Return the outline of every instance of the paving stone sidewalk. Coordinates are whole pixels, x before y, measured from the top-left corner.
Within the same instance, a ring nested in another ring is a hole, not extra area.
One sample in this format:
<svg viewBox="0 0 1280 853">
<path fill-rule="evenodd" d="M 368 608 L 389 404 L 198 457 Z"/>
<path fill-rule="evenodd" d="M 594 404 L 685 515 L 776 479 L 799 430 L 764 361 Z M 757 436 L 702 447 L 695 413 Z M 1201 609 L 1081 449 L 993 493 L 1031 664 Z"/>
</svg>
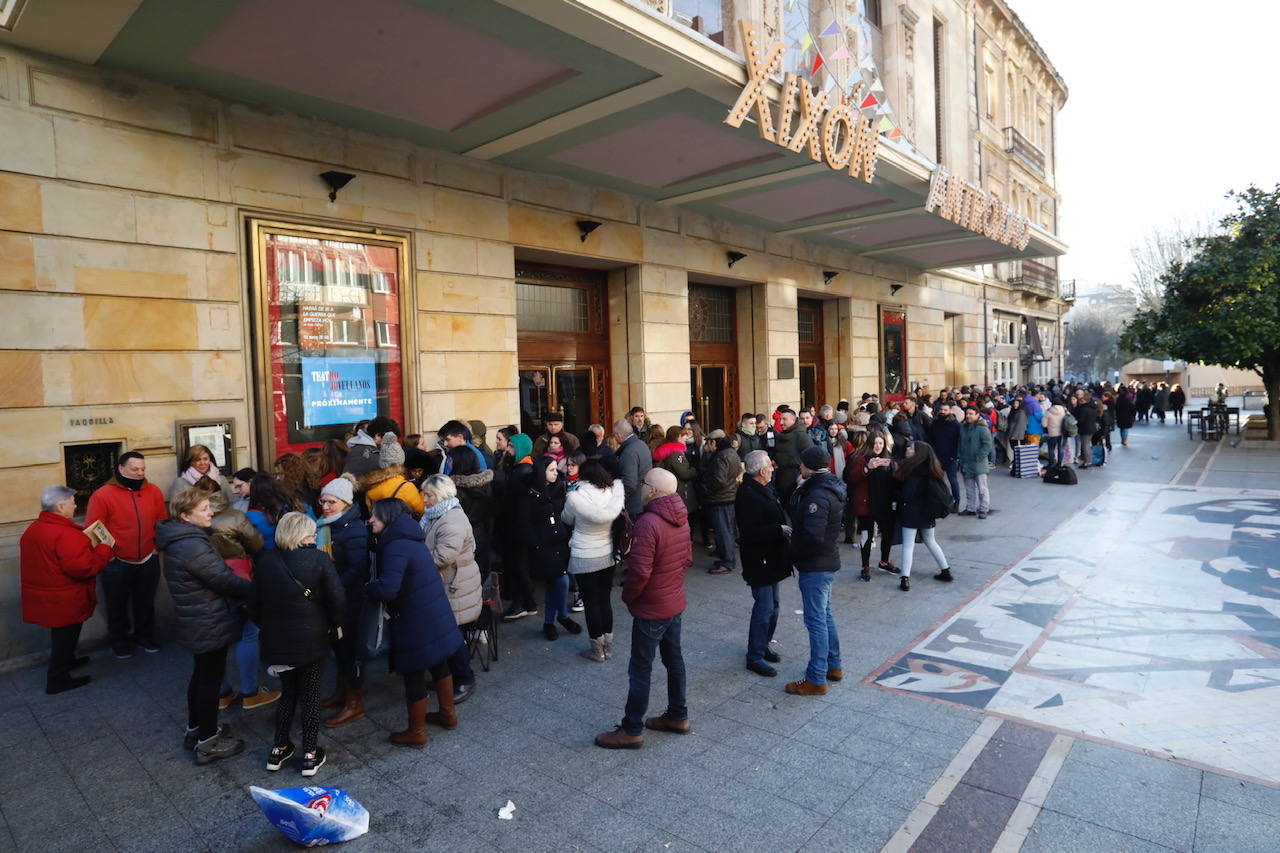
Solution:
<svg viewBox="0 0 1280 853">
<path fill-rule="evenodd" d="M 391 747 L 385 734 L 404 723 L 399 679 L 375 674 L 369 687 L 369 718 L 321 737 L 330 759 L 313 782 L 347 788 L 371 810 L 371 829 L 350 850 L 531 851 L 744 851 L 908 849 L 901 828 L 931 809 L 938 816 L 913 849 L 1140 850 L 1274 850 L 1280 834 L 1280 791 L 1085 740 L 1070 741 L 1025 838 L 1000 833 L 1031 801 L 1021 783 L 1038 778 L 1053 735 L 966 709 L 858 684 L 1114 482 L 1168 483 L 1199 444 L 1171 426 L 1138 428 L 1105 470 L 1082 472 L 1077 488 L 1059 488 L 992 474 L 993 514 L 988 520 L 947 519 L 938 533 L 958 578 L 951 586 L 931 582 L 932 561 L 918 548 L 919 581 L 904 595 L 889 575 L 858 583 L 855 551 L 848 548 L 833 598 L 849 677 L 824 697 L 787 697 L 782 683 L 801 674 L 807 649 L 795 585 L 784 585 L 777 646 L 784 658 L 779 679 L 761 679 L 742 668 L 750 595 L 739 575 L 710 576 L 704 552 L 689 575 L 684 634 L 693 735 L 650 735 L 639 752 L 609 752 L 592 747 L 591 736 L 618 723 L 626 691 L 626 655 L 599 666 L 578 658 L 582 638 L 546 642 L 533 618 L 501 627 L 501 658 L 461 710 L 456 732 L 434 731 L 424 752 Z M 98 651 L 88 669 L 95 683 L 66 695 L 44 696 L 41 669 L 0 674 L 0 850 L 284 850 L 293 847 L 262 818 L 245 786 L 286 787 L 302 784 L 294 769 L 271 775 L 262 768 L 274 717 L 271 708 L 223 713 L 251 748 L 229 762 L 198 769 L 180 749 L 190 658 L 171 643 L 160 653 L 118 662 Z M 1207 485 L 1229 485 L 1231 472 L 1280 460 L 1267 449 L 1225 445 L 1207 468 Z M 974 811 L 950 814 L 927 799 L 945 788 Z M 665 682 L 656 665 L 651 708 L 661 711 Z M 617 604 L 619 647 L 626 649 L 630 620 Z M 509 799 L 516 804 L 515 820 L 500 822 L 495 814 Z"/>
</svg>

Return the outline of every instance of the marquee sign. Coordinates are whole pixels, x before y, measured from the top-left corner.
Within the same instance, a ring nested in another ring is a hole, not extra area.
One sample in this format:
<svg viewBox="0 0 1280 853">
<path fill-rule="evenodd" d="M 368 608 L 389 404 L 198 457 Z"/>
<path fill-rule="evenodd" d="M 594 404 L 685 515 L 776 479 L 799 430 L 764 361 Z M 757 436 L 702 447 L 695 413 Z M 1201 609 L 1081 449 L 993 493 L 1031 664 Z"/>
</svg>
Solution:
<svg viewBox="0 0 1280 853">
<path fill-rule="evenodd" d="M 875 173 L 878 136 L 873 126 L 874 118 L 844 102 L 832 104 L 828 92 L 814 90 L 810 84 L 793 73 L 785 74 L 782 98 L 777 110 L 777 128 L 765 91 L 769 79 L 780 71 L 786 46 L 779 41 L 763 56 L 755 29 L 745 22 L 740 22 L 743 42 L 745 46 L 749 78 L 724 123 L 738 128 L 754 109 L 760 138 L 796 153 L 807 150 L 808 156 L 816 162 L 824 162 L 835 171 L 848 170 L 849 175 L 870 183 Z"/>
<path fill-rule="evenodd" d="M 950 175 L 945 167 L 937 166 L 932 174 L 929 193 L 924 209 L 930 212 L 936 211 L 943 218 L 995 241 L 1022 251 L 1030 241 L 1030 219 L 1024 215 L 1017 213 L 1003 200 L 955 175 Z"/>
</svg>

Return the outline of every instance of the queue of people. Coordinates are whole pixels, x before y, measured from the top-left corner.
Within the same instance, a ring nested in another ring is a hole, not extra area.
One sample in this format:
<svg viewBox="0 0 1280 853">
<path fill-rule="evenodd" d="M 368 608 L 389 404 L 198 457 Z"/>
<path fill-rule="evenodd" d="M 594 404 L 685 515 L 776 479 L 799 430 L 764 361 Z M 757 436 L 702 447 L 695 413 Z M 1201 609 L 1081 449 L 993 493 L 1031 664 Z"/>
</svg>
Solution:
<svg viewBox="0 0 1280 853">
<path fill-rule="evenodd" d="M 192 446 L 167 492 L 146 479 L 146 458 L 134 451 L 120 456 L 113 479 L 91 495 L 83 528 L 75 522 L 75 493 L 59 485 L 44 489 L 39 517 L 21 539 L 24 619 L 51 629 L 47 693 L 59 693 L 89 684 L 76 650 L 83 623 L 93 614 L 101 575 L 111 651 L 118 658 L 159 650 L 154 603 L 161 569 L 174 603 L 177 641 L 192 657 L 185 745 L 199 765 L 230 758 L 246 746 L 218 723 L 218 713 L 238 700 L 246 711 L 275 704 L 277 729 L 265 766 L 278 771 L 296 756 L 303 776 L 314 775 L 326 761 L 318 734 L 363 719 L 369 662 L 385 651 L 389 669 L 402 679 L 407 725 L 388 737 L 394 745 L 423 748 L 432 726 L 450 731 L 459 725 L 457 706 L 474 694 L 477 682 L 464 632 L 481 616 L 486 578 L 499 571 L 508 623 L 541 613 L 540 631 L 546 642 L 586 633 L 581 657 L 600 665 L 615 657 L 613 590 L 622 571 L 621 600 L 632 614 L 626 711 L 617 728 L 596 738 L 602 748 L 638 748 L 647 730 L 680 735 L 690 731 L 680 637 L 696 530 L 716 576 L 741 572 L 752 594 L 746 631 L 745 668 L 762 677 L 777 677 L 781 657 L 772 645 L 787 581 L 794 573 L 810 643 L 807 666 L 785 692 L 815 696 L 844 677 L 832 592 L 846 544 L 860 562 L 859 580 L 871 583 L 873 566 L 909 593 L 917 538 L 936 563 L 935 581 L 955 580 L 937 534 L 939 521 L 954 513 L 984 521 L 992 512 L 988 479 L 1023 444 L 1041 444 L 1050 464 L 1104 465 L 1114 428 L 1127 445 L 1141 388 L 1048 386 L 945 389 L 889 402 L 867 393 L 856 403 L 741 415 L 732 433 L 704 430 L 689 411 L 665 429 L 638 406 L 609 427 L 591 425 L 582 437 L 570 435 L 558 414 L 546 417 L 544 434 L 530 437 L 510 425 L 492 433 L 483 422 L 452 420 L 441 426 L 430 450 L 387 417 L 357 424 L 345 440 L 278 457 L 269 471 L 220 472 L 208 447 Z M 654 657 L 668 670 L 665 712 L 646 718 Z M 337 677 L 327 697 L 323 684 L 331 657 Z M 1170 390 L 1167 412 L 1186 401 Z M 237 684 L 228 679 L 228 657 L 235 661 Z M 264 668 L 280 689 L 261 683 Z"/>
</svg>

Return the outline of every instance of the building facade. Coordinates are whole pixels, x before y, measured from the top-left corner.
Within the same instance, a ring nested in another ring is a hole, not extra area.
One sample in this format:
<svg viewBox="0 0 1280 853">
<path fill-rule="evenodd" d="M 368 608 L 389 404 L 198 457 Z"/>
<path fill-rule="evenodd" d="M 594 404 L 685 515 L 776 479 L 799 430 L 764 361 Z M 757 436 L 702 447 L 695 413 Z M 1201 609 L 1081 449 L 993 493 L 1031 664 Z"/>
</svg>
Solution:
<svg viewBox="0 0 1280 853">
<path fill-rule="evenodd" d="M 337 436 L 360 417 L 383 413 L 426 435 L 453 416 L 538 429 L 547 410 L 562 410 L 572 432 L 640 405 L 661 425 L 692 409 L 707 427 L 730 426 L 740 412 L 967 383 L 1019 382 L 1058 374 L 1063 299 L 1058 287 L 1054 123 L 1067 91 L 1042 50 L 1003 1 L 635 0 L 375 0 L 355 6 L 331 0 L 146 0 L 85 5 L 66 0 L 0 3 L 0 302 L 7 337 L 0 358 L 5 443 L 0 463 L 0 661 L 41 647 L 43 634 L 18 627 L 17 537 L 37 512 L 40 489 L 61 482 L 88 491 L 123 449 L 147 454 L 150 478 L 167 488 L 189 443 L 212 444 L 222 467 L 269 466 L 276 455 Z M 763 105 L 728 123 L 753 87 Z M 779 44 L 777 72 L 757 73 Z"/>
</svg>

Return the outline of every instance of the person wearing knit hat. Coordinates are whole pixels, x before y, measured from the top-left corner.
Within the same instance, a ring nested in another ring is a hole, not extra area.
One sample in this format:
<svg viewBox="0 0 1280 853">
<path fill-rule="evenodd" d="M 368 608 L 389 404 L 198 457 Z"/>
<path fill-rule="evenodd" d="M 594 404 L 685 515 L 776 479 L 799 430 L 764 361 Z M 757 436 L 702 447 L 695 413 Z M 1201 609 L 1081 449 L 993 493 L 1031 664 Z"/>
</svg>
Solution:
<svg viewBox="0 0 1280 853">
<path fill-rule="evenodd" d="M 706 438 L 710 441 L 717 439 L 726 437 L 725 432 L 721 429 L 715 429 L 707 434 Z"/>
<path fill-rule="evenodd" d="M 504 597 L 510 602 L 503 615 L 504 621 L 513 621 L 538 612 L 529 565 L 518 535 L 506 535 L 498 537 L 499 547 L 504 549 L 503 570 Z M 520 496 L 528 489 L 534 461 L 532 457 L 533 439 L 525 433 L 515 433 L 509 440 L 509 449 L 511 460 L 503 505 L 497 510 L 508 524 L 516 520 Z"/>
<path fill-rule="evenodd" d="M 403 501 L 417 518 L 421 516 L 425 508 L 421 494 L 417 488 L 406 479 L 404 466 L 405 454 L 394 433 L 389 432 L 382 435 L 379 456 L 379 468 L 365 474 L 360 480 L 360 485 L 365 494 L 365 502 L 370 509 L 377 500 L 394 497 Z"/>
<path fill-rule="evenodd" d="M 323 487 L 319 500 L 321 516 L 317 521 L 316 546 L 331 556 L 345 592 L 345 605 L 342 617 L 342 635 L 333 644 L 338 666 L 338 676 L 334 693 L 321 703 L 322 709 L 337 711 L 324 721 L 327 727 L 334 728 L 362 719 L 365 715 L 363 704 L 363 668 L 357 649 L 358 632 L 365 599 L 364 586 L 369 580 L 370 563 L 367 526 L 356 503 L 352 475 L 347 474 L 328 483 Z"/>
<path fill-rule="evenodd" d="M 472 436 L 471 443 L 480 450 L 486 459 L 491 459 L 493 455 L 493 451 L 488 445 L 486 440 L 487 432 L 487 426 L 483 421 L 477 420 L 470 420 L 466 422 L 469 425 Z"/>
<path fill-rule="evenodd" d="M 526 462 L 532 462 L 531 456 L 533 448 L 533 441 L 526 433 L 517 433 L 510 438 L 509 443 L 512 449 L 512 454 L 516 464 L 520 464 Z"/>
<path fill-rule="evenodd" d="M 800 461 L 803 466 L 813 472 L 825 470 L 829 469 L 829 456 L 823 448 L 818 446 L 810 446 L 800 453 Z"/>
</svg>

